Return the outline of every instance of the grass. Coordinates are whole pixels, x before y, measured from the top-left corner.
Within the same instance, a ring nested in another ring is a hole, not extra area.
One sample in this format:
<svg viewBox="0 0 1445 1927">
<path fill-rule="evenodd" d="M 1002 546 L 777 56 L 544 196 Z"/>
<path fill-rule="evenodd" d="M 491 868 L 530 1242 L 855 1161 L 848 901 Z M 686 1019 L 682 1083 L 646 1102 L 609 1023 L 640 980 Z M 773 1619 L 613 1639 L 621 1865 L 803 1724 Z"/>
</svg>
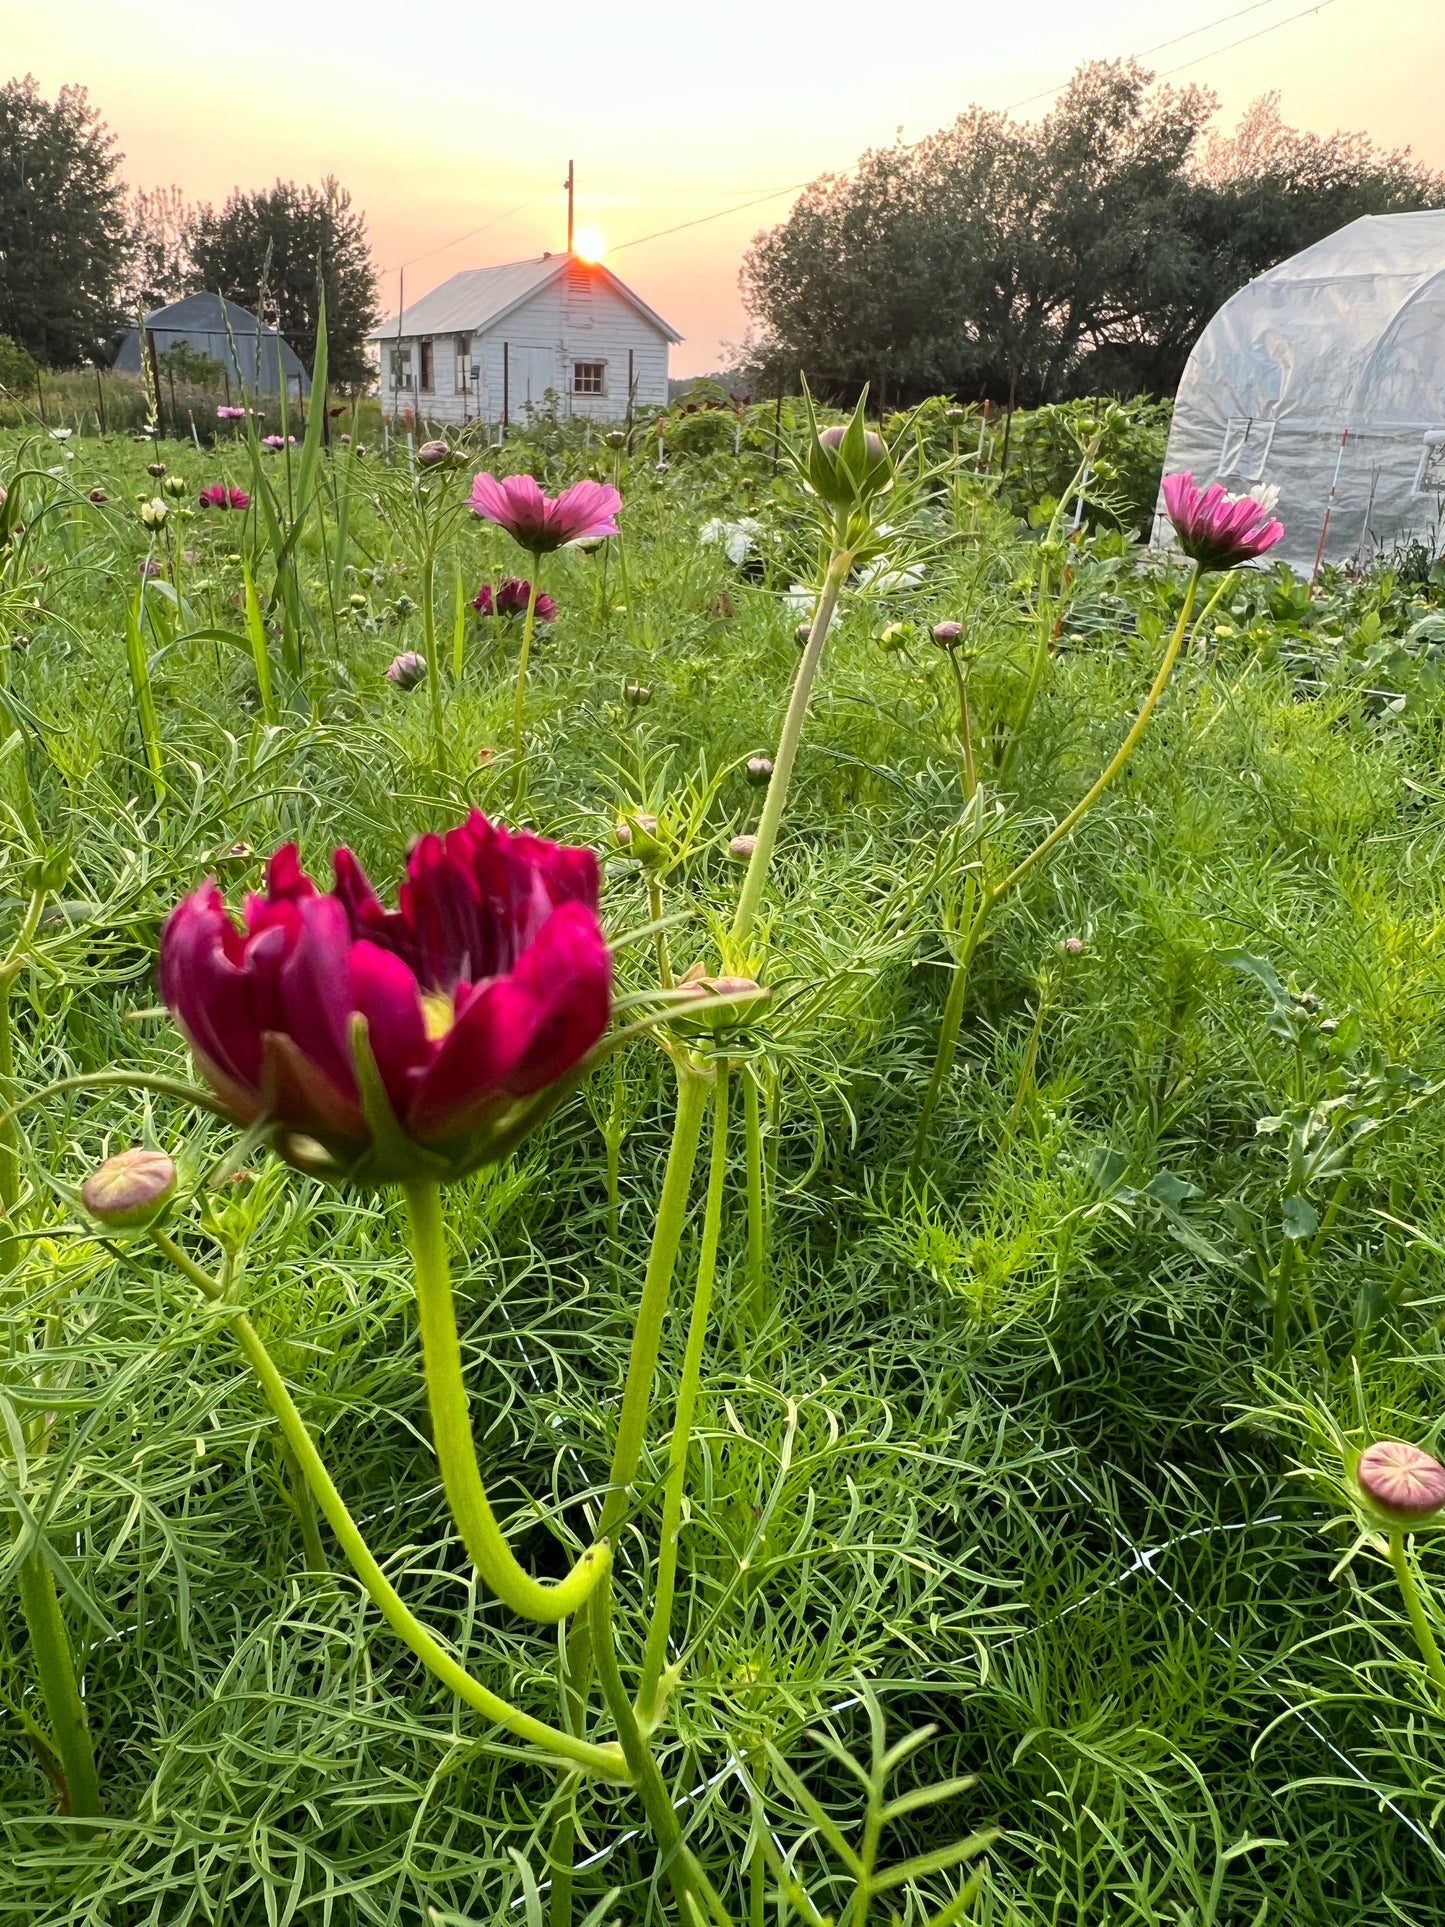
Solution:
<svg viewBox="0 0 1445 1927">
<path fill-rule="evenodd" d="M 1117 787 L 1000 911 L 978 958 L 920 1189 L 902 1186 L 939 1023 L 960 788 L 952 675 L 927 626 L 968 610 L 979 715 L 1002 713 L 1026 672 L 1039 539 L 969 473 L 918 516 L 933 557 L 915 594 L 847 597 L 826 651 L 763 916 L 775 997 L 742 1049 L 761 1087 L 770 1238 L 761 1282 L 747 1250 L 744 1168 L 729 1172 L 709 1356 L 692 1444 L 674 1643 L 687 1663 L 657 1744 L 691 1847 L 741 1919 L 777 1919 L 777 1870 L 752 1871 L 763 1828 L 826 1914 L 849 1894 L 798 1787 L 853 1839 L 863 1791 L 820 1735 L 866 1759 L 871 1690 L 895 1736 L 932 1724 L 902 1784 L 976 1783 L 900 1818 L 885 1863 L 1000 1826 L 970 1919 L 993 1927 L 1426 1923 L 1440 1914 L 1442 1717 L 1385 1568 L 1357 1559 L 1326 1495 L 1287 1474 L 1322 1455 L 1319 1415 L 1431 1444 L 1441 1418 L 1445 1111 L 1427 1096 L 1361 1142 L 1351 1188 L 1310 1265 L 1325 1362 L 1300 1315 L 1273 1357 L 1267 1287 L 1292 1182 L 1283 1138 L 1257 1122 L 1335 1098 L 1384 1119 L 1351 1083 L 1381 1063 L 1442 1075 L 1441 702 L 1422 625 L 1438 589 L 1399 575 L 1330 584 L 1301 610 L 1272 576 L 1239 584 L 1177 676 Z M 43 1528 L 84 1682 L 106 1804 L 97 1829 L 64 1818 L 21 1715 L 44 1721 L 18 1611 L 0 1636 L 0 1923 L 540 1923 L 558 1782 L 445 1696 L 387 1632 L 341 1563 L 308 1571 L 294 1481 L 274 1424 L 212 1310 L 144 1244 L 95 1240 L 69 1191 L 109 1149 L 159 1142 L 197 1185 L 238 1134 L 169 1098 L 125 1087 L 60 1095 L 22 1115 L 22 1243 L 5 1282 L 0 1404 L 11 1529 Z M 459 522 L 436 569 L 441 710 L 384 682 L 389 657 L 425 644 L 419 563 L 391 501 L 410 478 L 362 456 L 338 550 L 340 455 L 297 538 L 304 632 L 266 638 L 280 720 L 262 722 L 239 557 L 269 602 L 275 565 L 251 515 L 173 522 L 189 619 L 151 582 L 139 616 L 163 770 L 148 766 L 125 637 L 149 541 L 135 514 L 153 449 L 11 432 L 4 465 L 27 469 L 25 531 L 5 559 L 0 821 L 7 942 L 46 863 L 51 894 L 12 994 L 17 1087 L 107 1068 L 188 1074 L 152 980 L 158 923 L 181 893 L 218 868 L 234 898 L 287 837 L 314 869 L 343 841 L 389 883 L 417 829 L 506 807 L 515 630 L 467 615 L 461 678 L 450 676 L 453 592 L 518 567 L 500 535 Z M 693 831 L 661 886 L 673 967 L 712 953 L 742 876 L 726 845 L 758 815 L 740 760 L 772 749 L 797 657 L 791 585 L 819 579 L 803 503 L 772 452 L 770 407 L 712 446 L 681 417 L 667 470 L 544 421 L 506 453 L 549 483 L 616 468 L 626 503 L 621 542 L 543 565 L 559 610 L 528 671 L 529 817 L 545 833 L 607 850 L 606 923 L 617 932 L 649 920 L 647 877 L 612 839 L 618 817 L 640 806 Z M 601 1493 L 671 1123 L 668 1066 L 635 1044 L 518 1155 L 447 1194 L 474 1424 L 491 1491 L 520 1555 L 547 1577 L 587 1542 L 586 1503 Z M 256 1154 L 204 1206 L 244 1263 L 240 1291 L 392 1579 L 495 1691 L 554 1717 L 558 1647 L 485 1597 L 454 1537 L 430 1450 L 400 1200 L 325 1191 Z M 1177 607 L 1178 583 L 1138 558 L 1110 518 L 1076 547 L 1069 611 L 1010 781 L 1019 850 L 1080 797 L 1126 731 Z M 640 1923 L 675 1918 L 629 1791 L 589 1785 L 579 1805 L 575 1916 Z M 618 1552 L 622 1663 L 640 1663 L 665 1451 L 702 1213 L 696 1184 L 639 1501 Z M 243 451 L 164 446 L 171 473 L 247 486 Z M 1287 1038 L 1241 949 L 1320 1002 Z M 874 1905 L 921 1923 L 959 1884 L 927 1871 Z M 742 569 L 697 529 L 745 513 L 763 528 Z M 647 945 L 621 953 L 627 988 L 650 980 Z"/>
</svg>

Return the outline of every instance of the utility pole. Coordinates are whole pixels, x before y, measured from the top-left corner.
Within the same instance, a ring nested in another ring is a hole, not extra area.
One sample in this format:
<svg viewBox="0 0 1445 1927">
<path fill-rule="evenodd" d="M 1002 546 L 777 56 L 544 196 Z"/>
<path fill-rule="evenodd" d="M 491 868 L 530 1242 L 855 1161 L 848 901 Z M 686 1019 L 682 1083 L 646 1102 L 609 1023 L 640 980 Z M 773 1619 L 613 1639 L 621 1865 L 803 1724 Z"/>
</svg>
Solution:
<svg viewBox="0 0 1445 1927">
<path fill-rule="evenodd" d="M 574 230 L 574 207 L 575 163 L 569 159 L 568 172 L 565 183 L 567 195 L 567 251 L 569 255 L 573 252 Z"/>
</svg>

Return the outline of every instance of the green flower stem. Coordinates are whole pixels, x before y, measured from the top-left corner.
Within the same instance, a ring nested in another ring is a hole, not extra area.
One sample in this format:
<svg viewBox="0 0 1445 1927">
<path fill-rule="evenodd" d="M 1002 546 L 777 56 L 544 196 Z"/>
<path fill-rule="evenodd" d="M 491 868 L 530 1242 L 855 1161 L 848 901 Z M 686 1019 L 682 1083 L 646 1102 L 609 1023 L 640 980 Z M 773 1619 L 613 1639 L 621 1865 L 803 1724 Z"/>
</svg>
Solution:
<svg viewBox="0 0 1445 1927">
<path fill-rule="evenodd" d="M 725 1061 L 718 1065 L 709 1179 L 695 1291 L 670 1446 L 652 1609 L 637 1700 L 637 1717 L 645 1733 L 651 1731 L 661 1718 L 666 1696 L 658 1692 L 664 1675 L 672 1617 L 687 1465 L 712 1299 L 727 1168 L 728 1130 L 728 1067 Z"/>
<path fill-rule="evenodd" d="M 488 1720 L 548 1755 L 610 1781 L 629 1783 L 631 1774 L 615 1745 L 594 1745 L 527 1715 L 479 1683 L 411 1613 L 384 1574 L 332 1480 L 286 1384 L 250 1319 L 237 1308 L 224 1313 L 243 1355 L 251 1367 L 320 1508 L 357 1575 L 384 1620 L 444 1686 Z M 223 1302 L 223 1290 L 165 1231 L 153 1226 L 148 1234 L 161 1251 L 211 1302 Z"/>
<path fill-rule="evenodd" d="M 513 808 L 519 808 L 525 795 L 525 767 L 523 757 L 523 724 L 527 673 L 535 625 L 536 607 L 539 589 L 540 557 L 533 555 L 532 572 L 518 660 L 513 704 L 512 733 L 514 765 L 513 776 Z"/>
<path fill-rule="evenodd" d="M 747 1209 L 747 1281 L 752 1316 L 757 1324 L 762 1324 L 766 1271 L 766 1229 L 763 1144 L 761 1117 L 761 1095 L 756 1069 L 748 1067 L 743 1076 L 745 1158 Z"/>
<path fill-rule="evenodd" d="M 852 550 L 843 545 L 847 522 L 845 511 L 838 511 L 834 546 L 804 651 L 796 674 L 756 835 L 755 847 L 743 881 L 727 946 L 733 961 L 740 962 L 748 944 L 760 904 L 787 797 L 790 778 L 805 723 L 812 688 L 833 614 L 854 558 Z"/>
<path fill-rule="evenodd" d="M 19 1565 L 18 1586 L 33 1660 L 50 1722 L 50 1736 L 64 1776 L 64 1810 L 74 1818 L 94 1818 L 102 1813 L 98 1776 L 84 1705 L 79 1691 L 70 1643 L 61 1613 L 54 1580 L 42 1551 L 37 1546 L 24 1556 Z"/>
<path fill-rule="evenodd" d="M 598 1536 L 608 1540 L 628 1510 L 631 1487 L 640 1463 L 657 1357 L 677 1254 L 683 1230 L 703 1117 L 714 1076 L 679 1054 L 675 1059 L 678 1087 L 674 1128 L 635 1327 L 609 1479 Z"/>
<path fill-rule="evenodd" d="M 968 969 L 982 941 L 992 911 L 1060 841 L 1067 837 L 1113 782 L 1134 751 L 1165 688 L 1186 637 L 1201 572 L 1196 563 L 1189 582 L 1181 612 L 1153 682 L 1119 748 L 1079 802 L 1003 878 L 981 891 L 954 967 L 940 1030 L 939 1044 L 925 1094 L 909 1170 L 909 1181 L 915 1182 L 922 1165 L 934 1112 L 955 1052 L 962 1018 Z M 1226 591 L 1232 579 L 1227 573 L 1198 619 L 1201 625 Z"/>
<path fill-rule="evenodd" d="M 448 1503 L 470 1557 L 489 1588 L 515 1612 L 538 1623 L 551 1624 L 574 1614 L 585 1602 L 611 1563 L 608 1547 L 600 1543 L 583 1553 L 564 1580 L 551 1584 L 536 1581 L 518 1564 L 488 1502 L 477 1459 L 462 1368 L 439 1186 L 431 1179 L 411 1179 L 403 1185 L 416 1277 L 416 1292 L 434 1444 Z"/>
<path fill-rule="evenodd" d="M 731 1927 L 731 1919 L 710 1882 L 683 1841 L 677 1815 L 637 1721 L 620 1674 L 612 1630 L 610 1582 L 598 1588 L 590 1604 L 592 1646 L 605 1697 L 617 1723 L 621 1744 L 685 1927 L 703 1927 L 709 1916 L 721 1927 Z"/>
<path fill-rule="evenodd" d="M 964 758 L 964 786 L 966 799 L 972 799 L 978 788 L 977 774 L 971 724 L 966 673 L 959 662 L 957 650 L 948 650 L 948 654 L 956 685 L 959 710 L 959 735 Z"/>
<path fill-rule="evenodd" d="M 1438 1690 L 1445 1696 L 1445 1663 L 1426 1614 L 1420 1589 L 1406 1551 L 1403 1528 L 1396 1528 L 1389 1535 L 1389 1557 L 1406 1608 L 1417 1645 Z"/>
<path fill-rule="evenodd" d="M 0 1119 L 0 1209 L 7 1219 L 13 1218 L 19 1195 L 19 1141 L 13 1106 L 15 1093 L 10 997 L 12 985 L 24 964 L 29 947 L 39 923 L 46 897 L 46 891 L 36 890 L 32 894 L 20 929 L 8 955 L 0 966 L 0 1099 L 6 1107 Z M 18 1262 L 18 1249 L 9 1262 Z"/>
<path fill-rule="evenodd" d="M 444 719 L 441 668 L 437 653 L 437 640 L 435 620 L 435 585 L 436 555 L 434 546 L 429 542 L 422 558 L 422 578 L 423 652 L 426 659 L 435 754 L 440 764 L 444 743 Z"/>
</svg>

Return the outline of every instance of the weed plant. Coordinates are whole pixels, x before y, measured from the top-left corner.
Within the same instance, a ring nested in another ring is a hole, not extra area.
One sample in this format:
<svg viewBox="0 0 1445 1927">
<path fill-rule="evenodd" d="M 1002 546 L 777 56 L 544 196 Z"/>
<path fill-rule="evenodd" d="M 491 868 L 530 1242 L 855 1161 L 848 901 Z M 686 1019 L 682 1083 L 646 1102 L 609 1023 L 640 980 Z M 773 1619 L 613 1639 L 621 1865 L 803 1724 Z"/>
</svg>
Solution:
<svg viewBox="0 0 1445 1927">
<path fill-rule="evenodd" d="M 1336 1504 L 1292 1471 L 1327 1464 L 1341 1427 L 1435 1444 L 1445 1423 L 1445 1169 L 1441 733 L 1436 588 L 1329 578 L 1312 600 L 1278 572 L 1234 578 L 1109 793 L 1002 905 L 978 954 L 915 1182 L 905 1181 L 949 982 L 949 922 L 978 840 L 968 823 L 953 671 L 930 626 L 964 621 L 979 743 L 1017 707 L 1039 618 L 1042 528 L 1008 506 L 966 441 L 914 498 L 918 573 L 849 580 L 824 654 L 759 924 L 774 997 L 737 1052 L 760 1115 L 766 1247 L 749 1240 L 748 1172 L 728 1173 L 707 1365 L 694 1418 L 671 1658 L 684 1661 L 658 1755 L 687 1843 L 740 1920 L 776 1921 L 790 1880 L 863 1922 L 840 1856 L 904 1793 L 875 1866 L 924 1855 L 923 1872 L 873 1900 L 873 1917 L 923 1923 L 958 1889 L 944 1850 L 997 1825 L 968 1919 L 994 1927 L 1396 1927 L 1440 1918 L 1445 1714 L 1386 1569 L 1348 1551 Z M 194 1182 L 238 1149 L 236 1129 L 125 1078 L 53 1094 L 18 1115 L 0 1374 L 9 1600 L 26 1551 L 43 1545 L 83 1687 L 105 1807 L 93 1826 L 58 1813 L 29 1639 L 9 1607 L 0 1644 L 0 1922 L 31 1927 L 545 1922 L 560 1782 L 438 1688 L 389 1633 L 308 1508 L 278 1431 L 214 1310 L 145 1244 L 96 1236 L 73 1193 L 103 1155 L 139 1141 L 166 1146 Z M 159 923 L 205 873 L 237 895 L 288 838 L 314 870 L 340 842 L 391 879 L 416 831 L 511 808 L 510 736 L 518 624 L 472 612 L 472 594 L 514 567 L 499 533 L 464 517 L 425 561 L 394 502 L 414 485 L 401 440 L 254 455 L 285 512 L 269 526 L 246 447 L 51 439 L 35 422 L 3 439 L 12 516 L 0 576 L 0 848 L 17 1096 L 95 1072 L 190 1075 L 153 985 Z M 608 929 L 676 919 L 621 955 L 625 989 L 708 957 L 731 916 L 761 801 L 745 761 L 773 751 L 821 561 L 767 406 L 728 432 L 614 440 L 546 419 L 471 465 L 617 480 L 625 505 L 615 543 L 547 558 L 557 620 L 537 630 L 527 681 L 527 816 L 542 833 L 605 851 Z M 515 1550 L 543 1577 L 559 1577 L 600 1499 L 670 1135 L 670 1069 L 646 1038 L 613 1057 L 519 1154 L 452 1187 L 449 1232 L 475 1438 Z M 208 1207 L 246 1262 L 248 1309 L 392 1581 L 497 1694 L 554 1707 L 560 1649 L 481 1588 L 443 1502 L 429 1431 L 400 1202 L 322 1188 L 243 1144 Z M 999 792 L 1019 852 L 1074 805 L 1121 742 L 1179 611 L 1182 579 L 1084 511 L 1040 691 Z M 577 1805 L 573 1918 L 642 1924 L 676 1917 L 627 1791 L 591 1782 Z M 615 1562 L 619 1643 L 640 1664 L 665 1465 L 659 1424 Z M 665 1328 L 656 1410 L 669 1421 L 687 1339 L 686 1289 Z M 138 517 L 157 459 L 186 484 L 158 538 Z M 670 857 L 649 870 L 615 832 L 655 814 Z M 430 686 L 397 690 L 383 671 L 405 649 L 428 653 Z M 245 513 L 194 509 L 214 481 L 251 490 Z M 697 1186 L 678 1268 L 686 1284 L 704 1231 Z M 738 557 L 699 531 L 750 520 Z M 886 1745 L 928 1729 L 883 1785 Z"/>
</svg>

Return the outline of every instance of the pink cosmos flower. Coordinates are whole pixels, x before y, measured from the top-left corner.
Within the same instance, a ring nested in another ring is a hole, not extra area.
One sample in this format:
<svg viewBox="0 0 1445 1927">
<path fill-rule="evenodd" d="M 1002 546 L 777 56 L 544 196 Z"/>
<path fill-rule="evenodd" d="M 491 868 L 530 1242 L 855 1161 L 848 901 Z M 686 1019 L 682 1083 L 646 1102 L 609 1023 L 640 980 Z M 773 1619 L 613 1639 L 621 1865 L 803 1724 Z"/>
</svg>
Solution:
<svg viewBox="0 0 1445 1927">
<path fill-rule="evenodd" d="M 218 405 L 216 409 L 217 419 L 231 421 L 245 419 L 248 411 L 243 407 L 228 405 Z"/>
<path fill-rule="evenodd" d="M 213 879 L 185 898 L 168 919 L 161 937 L 160 989 L 204 1076 L 238 1121 L 273 1120 L 283 1154 L 320 1173 L 385 1182 L 425 1172 L 451 1179 L 505 1155 L 561 1094 L 556 1088 L 600 1039 L 609 1019 L 611 960 L 596 917 L 598 866 L 593 852 L 506 830 L 476 813 L 443 835 L 427 833 L 414 844 L 395 910 L 384 907 L 349 849 L 334 852 L 335 889 L 324 894 L 301 868 L 294 845 L 279 849 L 268 865 L 265 892 L 248 896 L 238 930 Z"/>
<path fill-rule="evenodd" d="M 472 602 L 472 606 L 482 615 L 506 617 L 525 614 L 531 590 L 530 580 L 507 576 L 494 585 L 483 582 Z M 555 620 L 557 612 L 555 601 L 543 591 L 538 593 L 534 619 L 545 624 Z"/>
<path fill-rule="evenodd" d="M 274 452 L 281 450 L 288 445 L 295 445 L 296 436 L 289 436 L 283 437 L 277 433 L 261 438 L 261 445 Z"/>
<path fill-rule="evenodd" d="M 416 651 L 405 651 L 396 655 L 388 665 L 384 673 L 387 680 L 403 690 L 410 690 L 422 682 L 426 677 L 428 665 L 425 657 Z"/>
<path fill-rule="evenodd" d="M 213 484 L 202 488 L 199 492 L 199 501 L 202 506 L 236 510 L 245 510 L 249 505 L 249 495 L 244 491 L 227 487 L 222 484 Z"/>
<path fill-rule="evenodd" d="M 571 484 L 555 498 L 547 498 L 532 475 L 519 475 L 501 479 L 486 472 L 475 475 L 470 501 L 472 511 L 506 530 L 524 548 L 536 556 L 586 538 L 611 536 L 618 532 L 615 518 L 621 507 L 621 498 L 613 486 L 586 479 Z"/>
<path fill-rule="evenodd" d="M 1204 570 L 1226 570 L 1261 556 L 1284 536 L 1283 524 L 1269 515 L 1273 500 L 1231 495 L 1217 482 L 1201 492 L 1190 470 L 1163 478 L 1162 497 L 1181 550 Z"/>
</svg>

